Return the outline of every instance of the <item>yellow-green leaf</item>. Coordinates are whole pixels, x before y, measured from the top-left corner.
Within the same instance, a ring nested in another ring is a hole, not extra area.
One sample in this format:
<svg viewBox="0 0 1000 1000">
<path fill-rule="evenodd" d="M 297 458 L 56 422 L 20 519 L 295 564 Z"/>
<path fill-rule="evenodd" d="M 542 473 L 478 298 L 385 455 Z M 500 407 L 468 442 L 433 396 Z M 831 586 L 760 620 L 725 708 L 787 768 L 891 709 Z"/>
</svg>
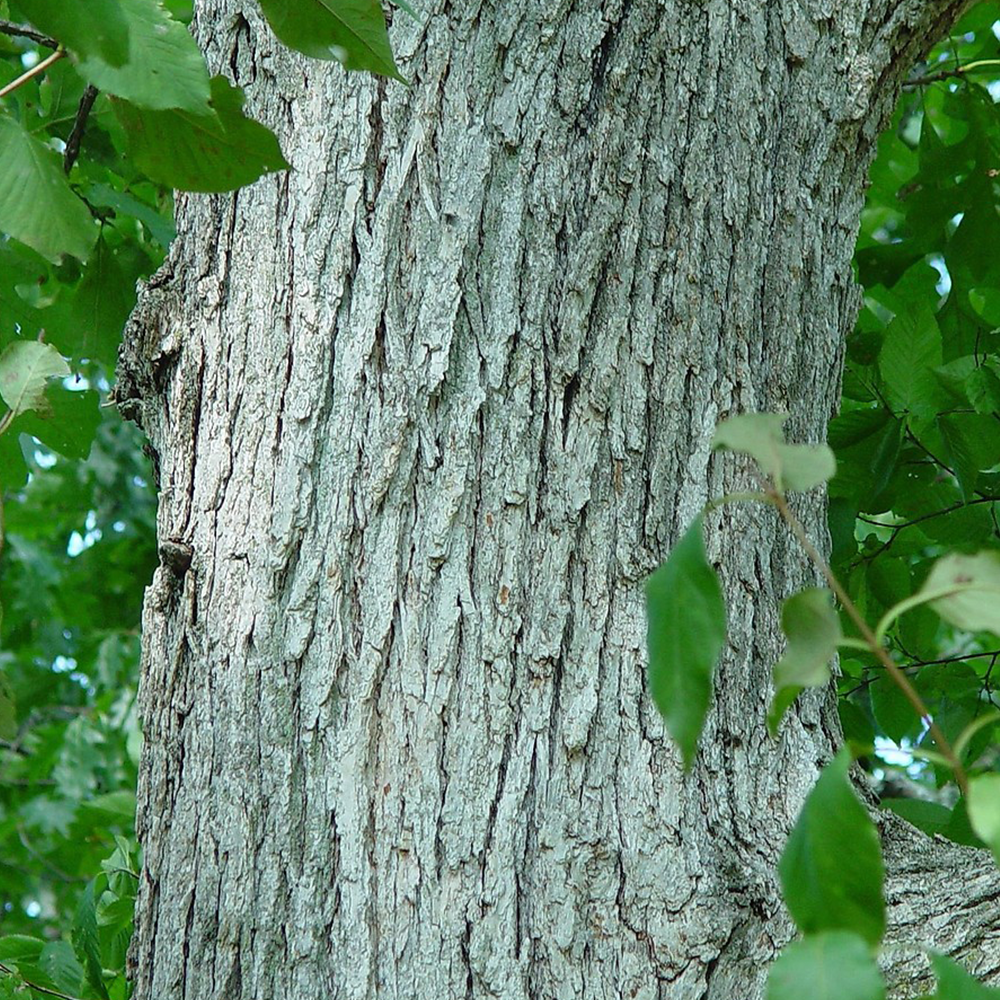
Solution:
<svg viewBox="0 0 1000 1000">
<path fill-rule="evenodd" d="M 0 354 L 0 396 L 15 416 L 30 410 L 46 413 L 49 408 L 45 395 L 46 380 L 55 377 L 67 377 L 71 372 L 66 362 L 52 346 L 38 341 L 13 341 Z"/>
<path fill-rule="evenodd" d="M 778 490 L 804 491 L 809 490 L 832 478 L 836 471 L 836 462 L 832 451 L 827 445 L 791 445 L 784 442 L 783 426 L 788 416 L 784 414 L 761 413 L 741 415 L 727 419 L 718 425 L 712 443 L 713 448 L 748 454 L 754 458 L 764 476 L 772 480 Z"/>
<path fill-rule="evenodd" d="M 775 693 L 768 719 L 769 728 L 774 734 L 784 712 L 803 687 L 824 685 L 830 678 L 829 663 L 835 654 L 842 635 L 838 616 L 832 605 L 830 592 L 822 588 L 808 588 L 783 601 L 781 616 L 782 629 L 788 641 L 787 649 L 774 668 L 774 683 Z"/>
<path fill-rule="evenodd" d="M 98 229 L 87 207 L 73 192 L 64 174 L 59 156 L 52 149 L 33 137 L 9 114 L 0 115 L 0 231 L 19 240 L 50 260 L 58 260 L 65 252 L 85 261 L 97 237 Z"/>
<path fill-rule="evenodd" d="M 971 555 L 952 553 L 944 556 L 935 563 L 919 593 L 927 594 L 945 591 L 943 595 L 929 602 L 932 608 L 949 623 L 967 631 L 988 630 L 1000 635 L 1000 551 L 983 550 Z M 956 588 L 950 594 L 948 588 Z"/>
</svg>

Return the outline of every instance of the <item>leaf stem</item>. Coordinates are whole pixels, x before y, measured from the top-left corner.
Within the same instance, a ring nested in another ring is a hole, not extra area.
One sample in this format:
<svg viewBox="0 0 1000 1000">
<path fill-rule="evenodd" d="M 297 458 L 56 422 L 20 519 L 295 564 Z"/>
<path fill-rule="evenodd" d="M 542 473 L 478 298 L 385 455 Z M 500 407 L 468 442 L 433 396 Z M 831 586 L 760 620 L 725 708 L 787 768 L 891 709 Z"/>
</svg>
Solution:
<svg viewBox="0 0 1000 1000">
<path fill-rule="evenodd" d="M 968 780 L 963 766 L 926 705 L 910 681 L 881 644 L 822 555 L 808 537 L 802 524 L 790 509 L 783 494 L 770 486 L 767 497 L 776 507 L 812 563 L 818 568 L 837 597 L 845 611 L 858 629 L 869 649 L 879 660 L 921 719 L 926 721 L 930 733 L 941 753 L 950 765 L 963 796 L 968 793 Z"/>
<path fill-rule="evenodd" d="M 870 648 L 868 643 L 861 639 L 846 636 L 842 636 L 837 642 L 838 647 L 848 648 L 868 651 Z"/>
<path fill-rule="evenodd" d="M 903 85 L 904 89 L 910 89 L 936 82 L 941 82 L 956 77 L 961 77 L 965 74 L 977 69 L 1000 66 L 1000 59 L 981 59 L 946 70 L 941 71 L 907 81 Z"/>
<path fill-rule="evenodd" d="M 66 50 L 58 48 L 53 53 L 30 68 L 18 77 L 0 89 L 0 98 L 4 97 L 34 77 L 44 72 L 47 68 L 66 55 Z"/>
</svg>

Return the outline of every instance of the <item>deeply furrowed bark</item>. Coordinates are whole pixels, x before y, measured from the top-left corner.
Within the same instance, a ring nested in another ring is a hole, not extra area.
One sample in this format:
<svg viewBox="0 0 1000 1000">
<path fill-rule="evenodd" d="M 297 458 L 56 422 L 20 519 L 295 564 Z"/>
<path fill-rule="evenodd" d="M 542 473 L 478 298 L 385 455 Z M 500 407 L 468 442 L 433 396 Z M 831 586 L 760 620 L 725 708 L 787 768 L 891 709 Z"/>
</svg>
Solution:
<svg viewBox="0 0 1000 1000">
<path fill-rule="evenodd" d="M 236 0 L 203 0 L 196 23 L 212 64 L 246 88 L 253 113 L 277 129 L 294 170 L 228 197 L 184 197 L 169 267 L 143 295 L 123 354 L 120 395 L 141 419 L 159 456 L 164 561 L 146 598 L 142 700 L 146 736 L 138 829 L 146 853 L 135 936 L 136 1000 L 269 998 L 759 998 L 769 963 L 791 932 L 780 903 L 774 865 L 802 799 L 839 738 L 831 693 L 804 698 L 773 743 L 764 729 L 779 600 L 811 574 L 766 509 L 714 515 L 709 546 L 727 581 L 731 635 L 699 761 L 687 778 L 644 691 L 642 583 L 705 500 L 743 481 L 746 472 L 708 456 L 715 421 L 740 410 L 789 410 L 794 435 L 817 440 L 837 402 L 842 343 L 859 303 L 849 267 L 868 163 L 906 67 L 963 6 L 946 0 L 786 0 L 445 2 L 424 5 L 418 22 L 397 11 L 392 36 L 409 89 L 293 57 Z M 900 871 L 895 912 L 925 928 L 945 896 L 907 896 L 907 865 L 933 870 L 931 850 L 894 826 L 887 857 Z M 939 940 L 995 971 L 997 929 L 986 922 Z M 925 968 L 902 955 L 892 973 L 904 995 Z M 822 504 L 809 497 L 797 509 L 822 538 Z"/>
</svg>

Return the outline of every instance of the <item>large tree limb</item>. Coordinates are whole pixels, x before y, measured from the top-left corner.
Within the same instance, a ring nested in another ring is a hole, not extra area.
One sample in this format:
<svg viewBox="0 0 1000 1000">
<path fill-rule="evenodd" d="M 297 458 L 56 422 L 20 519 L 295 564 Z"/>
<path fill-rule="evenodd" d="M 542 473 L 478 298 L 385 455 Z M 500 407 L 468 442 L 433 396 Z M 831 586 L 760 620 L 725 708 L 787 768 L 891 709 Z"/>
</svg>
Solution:
<svg viewBox="0 0 1000 1000">
<path fill-rule="evenodd" d="M 968 971 L 988 983 L 1000 983 L 1000 873 L 987 851 L 957 845 L 939 838 L 930 838 L 892 814 L 883 814 L 880 820 L 887 871 L 886 896 L 889 909 L 889 926 L 882 959 L 894 997 L 913 997 L 922 988 L 930 988 L 931 976 L 925 949 L 943 952 L 958 960 Z"/>
</svg>

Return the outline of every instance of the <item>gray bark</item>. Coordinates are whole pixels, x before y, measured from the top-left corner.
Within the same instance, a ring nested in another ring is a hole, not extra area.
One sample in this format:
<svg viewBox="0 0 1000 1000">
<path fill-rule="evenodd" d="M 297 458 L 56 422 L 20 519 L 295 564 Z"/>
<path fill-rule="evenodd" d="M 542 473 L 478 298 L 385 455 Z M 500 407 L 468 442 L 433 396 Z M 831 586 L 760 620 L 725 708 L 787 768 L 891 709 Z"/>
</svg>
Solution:
<svg viewBox="0 0 1000 1000">
<path fill-rule="evenodd" d="M 167 268 L 143 294 L 123 355 L 121 383 L 160 457 L 160 537 L 190 546 L 192 560 L 165 559 L 146 598 L 142 695 L 145 735 L 138 827 L 145 854 L 135 942 L 136 1000 L 321 998 L 759 998 L 769 962 L 789 937 L 774 867 L 802 799 L 840 737 L 831 693 L 804 698 L 773 742 L 764 730 L 779 600 L 810 574 L 767 510 L 725 511 L 710 524 L 710 554 L 723 567 L 731 609 L 729 645 L 698 762 L 686 778 L 645 691 L 642 583 L 707 497 L 744 483 L 746 472 L 708 455 L 716 420 L 742 410 L 788 410 L 799 439 L 818 440 L 837 402 L 842 343 L 859 305 L 849 268 L 868 163 L 906 68 L 963 6 L 952 0 L 699 0 L 429 1 L 418 24 L 397 11 L 391 34 L 409 89 L 296 58 L 273 41 L 249 4 L 201 0 L 196 25 L 213 65 L 247 88 L 252 112 L 277 129 L 294 170 L 228 197 L 179 199 L 179 234 Z M 980 855 L 921 843 L 900 824 L 886 829 L 893 912 L 910 935 L 967 956 L 974 968 L 997 971 L 997 919 L 963 895 L 961 931 L 932 919 L 957 912 L 942 875 L 970 865 L 982 898 L 999 887 Z M 890 972 L 909 996 L 927 966 L 896 948 Z M 798 504 L 815 535 L 823 537 L 822 503 Z"/>
</svg>

